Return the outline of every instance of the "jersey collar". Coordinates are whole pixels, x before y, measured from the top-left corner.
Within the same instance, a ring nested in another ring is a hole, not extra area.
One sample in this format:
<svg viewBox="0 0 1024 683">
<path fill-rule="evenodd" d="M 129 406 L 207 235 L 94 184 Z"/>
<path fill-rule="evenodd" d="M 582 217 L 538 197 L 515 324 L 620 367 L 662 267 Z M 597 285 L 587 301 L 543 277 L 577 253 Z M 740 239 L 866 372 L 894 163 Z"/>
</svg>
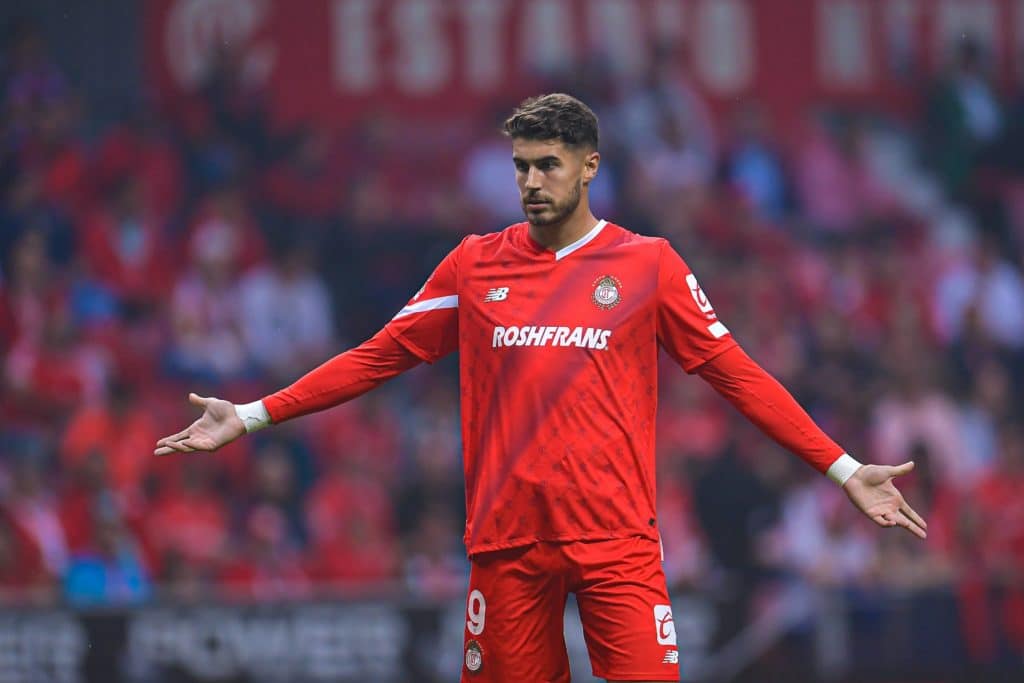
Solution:
<svg viewBox="0 0 1024 683">
<path fill-rule="evenodd" d="M 558 261 L 581 248 L 596 238 L 607 224 L 607 221 L 602 219 L 587 233 L 572 243 L 562 248 L 555 252 L 555 260 Z"/>
</svg>

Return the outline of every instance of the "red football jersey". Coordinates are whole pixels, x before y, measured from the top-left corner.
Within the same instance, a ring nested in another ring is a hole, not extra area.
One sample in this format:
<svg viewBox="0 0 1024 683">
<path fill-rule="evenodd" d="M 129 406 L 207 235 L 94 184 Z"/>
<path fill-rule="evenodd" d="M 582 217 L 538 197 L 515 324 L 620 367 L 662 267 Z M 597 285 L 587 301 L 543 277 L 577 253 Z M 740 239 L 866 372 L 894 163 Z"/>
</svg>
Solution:
<svg viewBox="0 0 1024 683">
<path fill-rule="evenodd" d="M 444 259 L 413 299 L 384 328 L 413 354 L 430 363 L 459 350 L 464 463 L 467 497 L 466 546 L 470 554 L 536 542 L 619 538 L 637 535 L 658 539 L 655 505 L 655 428 L 658 347 L 659 343 L 689 372 L 735 344 L 685 263 L 664 239 L 641 236 L 603 220 L 582 238 L 554 253 L 533 241 L 524 222 L 494 234 L 467 237 Z"/>
</svg>

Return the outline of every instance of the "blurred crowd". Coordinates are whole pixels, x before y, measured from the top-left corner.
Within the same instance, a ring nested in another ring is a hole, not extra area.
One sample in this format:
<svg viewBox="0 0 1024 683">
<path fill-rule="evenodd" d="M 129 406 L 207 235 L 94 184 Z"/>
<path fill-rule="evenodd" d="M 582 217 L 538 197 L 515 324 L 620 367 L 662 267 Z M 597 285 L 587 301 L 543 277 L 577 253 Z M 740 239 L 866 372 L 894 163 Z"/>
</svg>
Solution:
<svg viewBox="0 0 1024 683">
<path fill-rule="evenodd" d="M 460 537 L 464 518 L 456 374 L 451 362 L 418 369 L 349 405 L 260 432 L 217 453 L 155 458 L 152 444 L 197 416 L 184 400 L 189 390 L 245 403 L 286 384 L 318 363 L 366 338 L 392 316 L 463 233 L 496 230 L 522 217 L 499 119 L 515 102 L 501 102 L 473 127 L 427 127 L 386 112 L 341 132 L 309 127 L 281 131 L 269 121 L 264 94 L 238 78 L 230 54 L 219 55 L 200 89 L 172 105 L 143 104 L 113 124 L 97 122 L 37 31 L 23 23 L 3 43 L 0 114 L 0 600 L 19 603 L 128 604 L 165 597 L 267 599 L 403 590 L 433 600 L 461 596 L 468 572 Z M 758 606 L 757 588 L 778 580 L 871 592 L 946 589 L 956 596 L 976 656 L 1024 643 L 1024 100 L 988 81 L 983 50 L 967 40 L 921 91 L 912 116 L 823 106 L 786 134 L 755 100 L 714 115 L 687 75 L 685 53 L 663 48 L 640 79 L 602 79 L 599 58 L 548 84 L 590 102 L 602 121 L 602 168 L 590 194 L 597 214 L 639 232 L 664 235 L 684 255 L 739 342 L 792 392 L 829 434 L 863 462 L 918 464 L 900 488 L 929 523 L 928 541 L 874 527 L 846 502 L 841 490 L 755 431 L 714 392 L 664 359 L 659 418 L 659 504 L 669 580 L 678 589 L 730 591 L 743 619 Z"/>
</svg>

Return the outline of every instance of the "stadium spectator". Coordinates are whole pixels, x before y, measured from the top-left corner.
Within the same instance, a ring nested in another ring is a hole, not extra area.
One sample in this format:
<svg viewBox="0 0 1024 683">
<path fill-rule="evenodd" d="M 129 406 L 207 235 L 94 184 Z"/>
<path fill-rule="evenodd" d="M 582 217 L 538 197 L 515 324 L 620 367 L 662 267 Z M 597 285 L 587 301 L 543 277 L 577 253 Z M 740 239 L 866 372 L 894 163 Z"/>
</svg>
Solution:
<svg viewBox="0 0 1024 683">
<path fill-rule="evenodd" d="M 144 205 L 139 181 L 133 177 L 127 177 L 111 190 L 106 200 L 81 224 L 80 237 L 81 250 L 88 274 L 97 283 L 108 289 L 117 299 L 120 305 L 141 308 L 159 306 L 173 282 L 173 271 L 170 266 L 179 257 L 173 244 L 166 236 L 166 218 Z"/>
<path fill-rule="evenodd" d="M 53 575 L 47 571 L 37 546 L 10 518 L 6 511 L 0 507 L 0 603 L 11 605 L 44 604 L 51 598 L 55 583 Z"/>
<path fill-rule="evenodd" d="M 959 198 L 967 189 L 971 174 L 985 148 L 995 141 L 1003 126 L 1002 105 L 986 73 L 986 57 L 980 43 L 972 36 L 966 36 L 951 47 L 953 61 L 950 68 L 935 84 L 928 100 L 926 116 L 928 143 L 926 147 L 936 170 L 950 192 Z"/>
<path fill-rule="evenodd" d="M 155 424 L 151 410 L 140 401 L 136 387 L 122 379 L 111 383 L 104 400 L 82 404 L 69 418 L 61 438 L 60 449 L 61 464 L 64 471 L 75 471 L 92 452 L 103 452 L 109 469 L 112 485 L 120 494 L 128 497 L 141 495 L 144 478 L 151 464 L 138 457 L 140 445 L 148 444 L 154 434 Z"/>
<path fill-rule="evenodd" d="M 32 552 L 38 553 L 43 569 L 52 577 L 62 576 L 69 562 L 69 547 L 60 518 L 60 500 L 46 482 L 46 467 L 41 454 L 25 454 L 16 463 L 11 487 L 3 506 L 10 522 L 16 526 L 13 532 L 32 544 Z"/>
<path fill-rule="evenodd" d="M 241 315 L 242 311 L 237 280 L 246 237 L 231 223 L 212 220 L 203 223 L 193 236 L 189 246 L 189 268 L 183 272 L 175 287 L 171 303 L 171 312 L 174 345 L 169 357 L 170 369 L 177 374 L 216 382 L 222 379 L 243 377 L 251 373 L 252 367 L 243 336 Z"/>
<path fill-rule="evenodd" d="M 990 360 L 979 366 L 978 372 L 972 376 L 970 390 L 967 400 L 960 405 L 961 417 L 960 426 L 964 448 L 961 457 L 958 478 L 974 483 L 980 477 L 990 473 L 995 465 L 998 448 L 998 425 L 1011 420 L 1013 395 L 1010 378 L 1003 367 Z"/>
<path fill-rule="evenodd" d="M 644 71 L 635 82 L 625 84 L 617 94 L 617 103 L 610 117 L 614 124 L 607 129 L 610 137 L 622 136 L 619 142 L 639 161 L 652 154 L 659 154 L 667 148 L 675 151 L 691 174 L 687 176 L 693 182 L 707 181 L 715 166 L 718 156 L 717 136 L 708 107 L 687 72 L 688 55 L 685 47 L 664 43 L 652 47 L 650 60 Z"/>
<path fill-rule="evenodd" d="M 936 386 L 934 370 L 926 365 L 928 361 L 908 356 L 893 359 L 901 365 L 890 369 L 892 379 L 889 383 L 889 390 L 878 399 L 874 406 L 871 431 L 873 451 L 881 462 L 896 462 L 908 457 L 916 444 L 923 443 L 932 457 L 934 466 L 944 480 L 967 485 L 967 481 L 960 478 L 963 469 L 962 454 L 964 449 L 956 405 Z"/>
<path fill-rule="evenodd" d="M 1024 278 L 1019 269 L 1006 255 L 993 238 L 984 238 L 967 250 L 970 258 L 961 259 L 945 271 L 936 284 L 933 303 L 940 332 L 946 340 L 955 341 L 960 335 L 969 309 L 977 309 L 978 320 L 985 335 L 1002 348 L 1017 353 L 1024 353 Z"/>
<path fill-rule="evenodd" d="M 65 597 L 72 605 L 85 606 L 134 604 L 146 600 L 150 595 L 152 589 L 148 571 L 144 565 L 139 545 L 110 498 L 102 497 L 95 500 L 90 513 L 92 528 L 90 544 L 73 555 L 63 579 Z"/>
<path fill-rule="evenodd" d="M 270 165 L 260 181 L 263 203 L 284 221 L 300 221 L 307 224 L 318 225 L 336 217 L 342 206 L 343 193 L 339 191 L 339 180 L 345 173 L 341 163 L 341 153 L 333 136 L 328 130 L 307 125 L 296 134 L 288 152 L 282 160 Z"/>
<path fill-rule="evenodd" d="M 725 174 L 729 182 L 740 191 L 759 215 L 778 220 L 789 207 L 788 182 L 781 155 L 771 138 L 767 113 L 758 103 L 752 103 L 739 106 L 732 116 L 733 125 L 732 136 L 724 155 Z"/>
<path fill-rule="evenodd" d="M 402 572 L 404 584 L 412 596 L 434 601 L 449 601 L 463 593 L 469 574 L 463 545 L 455 529 L 459 525 L 447 507 L 437 504 L 424 508 L 411 531 L 405 537 Z"/>
<path fill-rule="evenodd" d="M 11 255 L 10 281 L 3 291 L 6 299 L 5 307 L 10 313 L 12 343 L 3 365 L 4 383 L 8 396 L 6 406 L 9 411 L 25 420 L 63 414 L 78 402 L 97 399 L 105 389 L 109 364 L 101 350 L 83 340 L 81 332 L 72 316 L 71 304 L 65 283 L 53 272 L 53 265 L 46 256 L 46 247 L 43 234 L 35 230 L 23 234 L 16 244 Z"/>
<path fill-rule="evenodd" d="M 863 230 L 865 221 L 891 209 L 894 200 L 888 187 L 870 170 L 865 151 L 870 133 L 862 121 L 819 113 L 807 122 L 807 128 L 799 149 L 795 172 L 797 195 L 805 218 L 813 228 L 828 234 L 841 234 Z"/>
<path fill-rule="evenodd" d="M 300 479 L 302 472 L 299 465 L 303 458 L 302 447 L 287 441 L 279 440 L 270 440 L 258 445 L 253 454 L 248 468 L 249 480 L 242 493 L 242 498 L 245 506 L 242 512 L 243 519 L 247 517 L 249 509 L 274 508 L 285 522 L 284 532 L 288 543 L 301 547 L 307 542 L 308 533 L 303 512 L 303 483 Z"/>
<path fill-rule="evenodd" d="M 329 294 L 323 281 L 312 268 L 315 254 L 313 246 L 300 240 L 289 240 L 274 250 L 268 264 L 256 266 L 244 275 L 239 284 L 242 334 L 249 355 L 265 374 L 279 382 L 295 378 L 312 362 L 316 363 L 327 359 L 336 345 Z"/>
<path fill-rule="evenodd" d="M 144 106 L 127 121 L 114 124 L 97 143 L 92 162 L 95 185 L 99 191 L 112 190 L 128 182 L 137 185 L 137 201 L 144 214 L 158 216 L 165 220 L 181 209 L 185 190 L 181 154 L 175 135 L 164 120 L 152 107 Z"/>
<path fill-rule="evenodd" d="M 190 576 L 213 573 L 228 556 L 230 535 L 230 505 L 218 488 L 213 463 L 193 461 L 183 464 L 180 480 L 165 478 L 148 507 L 143 523 L 145 545 L 159 579 L 182 580 Z"/>
<path fill-rule="evenodd" d="M 773 559 L 804 580 L 814 585 L 832 587 L 858 587 L 867 583 L 875 567 L 877 543 L 870 530 L 860 526 L 854 516 L 846 514 L 848 507 L 833 487 L 821 486 L 821 481 L 813 480 L 801 483 L 788 492 L 782 503 L 780 529 L 772 536 L 777 546 L 772 549 Z"/>
<path fill-rule="evenodd" d="M 4 85 L 4 108 L 10 118 L 6 125 L 14 132 L 25 132 L 33 126 L 35 117 L 41 106 L 50 101 L 65 97 L 70 89 L 65 75 L 53 59 L 38 25 L 29 19 L 23 18 L 12 23 L 8 28 L 7 45 L 4 54 L 2 77 Z"/>
<path fill-rule="evenodd" d="M 279 508 L 270 504 L 260 504 L 250 509 L 243 520 L 239 541 L 219 577 L 226 594 L 236 599 L 260 600 L 264 601 L 307 597 L 311 589 L 308 575 L 302 565 L 302 558 L 288 529 L 289 523 Z"/>
<path fill-rule="evenodd" d="M 658 515 L 661 522 L 666 579 L 671 590 L 677 593 L 700 584 L 711 568 L 707 544 L 701 525 L 696 515 L 694 498 L 686 461 L 660 457 L 658 463 L 660 488 L 658 496 Z"/>
<path fill-rule="evenodd" d="M 347 586 L 349 591 L 360 582 L 381 584 L 397 577 L 400 550 L 394 524 L 394 509 L 388 492 L 373 472 L 360 467 L 351 460 L 336 459 L 309 492 L 305 505 L 306 522 L 310 531 L 307 567 L 311 577 L 337 587 Z"/>
<path fill-rule="evenodd" d="M 0 207 L 0 265 L 10 274 L 16 267 L 13 256 L 18 252 L 18 244 L 27 233 L 38 233 L 45 247 L 43 251 L 48 261 L 63 270 L 69 267 L 76 248 L 76 236 L 73 224 L 68 213 L 62 210 L 44 197 L 41 174 L 38 169 L 18 168 L 16 162 L 10 162 L 17 170 L 6 189 L 4 200 Z"/>
</svg>

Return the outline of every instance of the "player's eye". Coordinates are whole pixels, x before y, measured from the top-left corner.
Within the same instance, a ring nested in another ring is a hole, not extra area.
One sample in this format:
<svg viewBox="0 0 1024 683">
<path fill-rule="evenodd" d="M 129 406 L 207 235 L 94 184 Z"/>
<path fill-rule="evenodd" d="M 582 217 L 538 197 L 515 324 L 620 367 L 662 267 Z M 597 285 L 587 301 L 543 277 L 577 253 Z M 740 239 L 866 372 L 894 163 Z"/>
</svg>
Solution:
<svg viewBox="0 0 1024 683">
<path fill-rule="evenodd" d="M 515 167 L 517 171 L 525 173 L 528 169 L 528 165 L 524 162 L 519 162 L 515 162 Z"/>
</svg>

